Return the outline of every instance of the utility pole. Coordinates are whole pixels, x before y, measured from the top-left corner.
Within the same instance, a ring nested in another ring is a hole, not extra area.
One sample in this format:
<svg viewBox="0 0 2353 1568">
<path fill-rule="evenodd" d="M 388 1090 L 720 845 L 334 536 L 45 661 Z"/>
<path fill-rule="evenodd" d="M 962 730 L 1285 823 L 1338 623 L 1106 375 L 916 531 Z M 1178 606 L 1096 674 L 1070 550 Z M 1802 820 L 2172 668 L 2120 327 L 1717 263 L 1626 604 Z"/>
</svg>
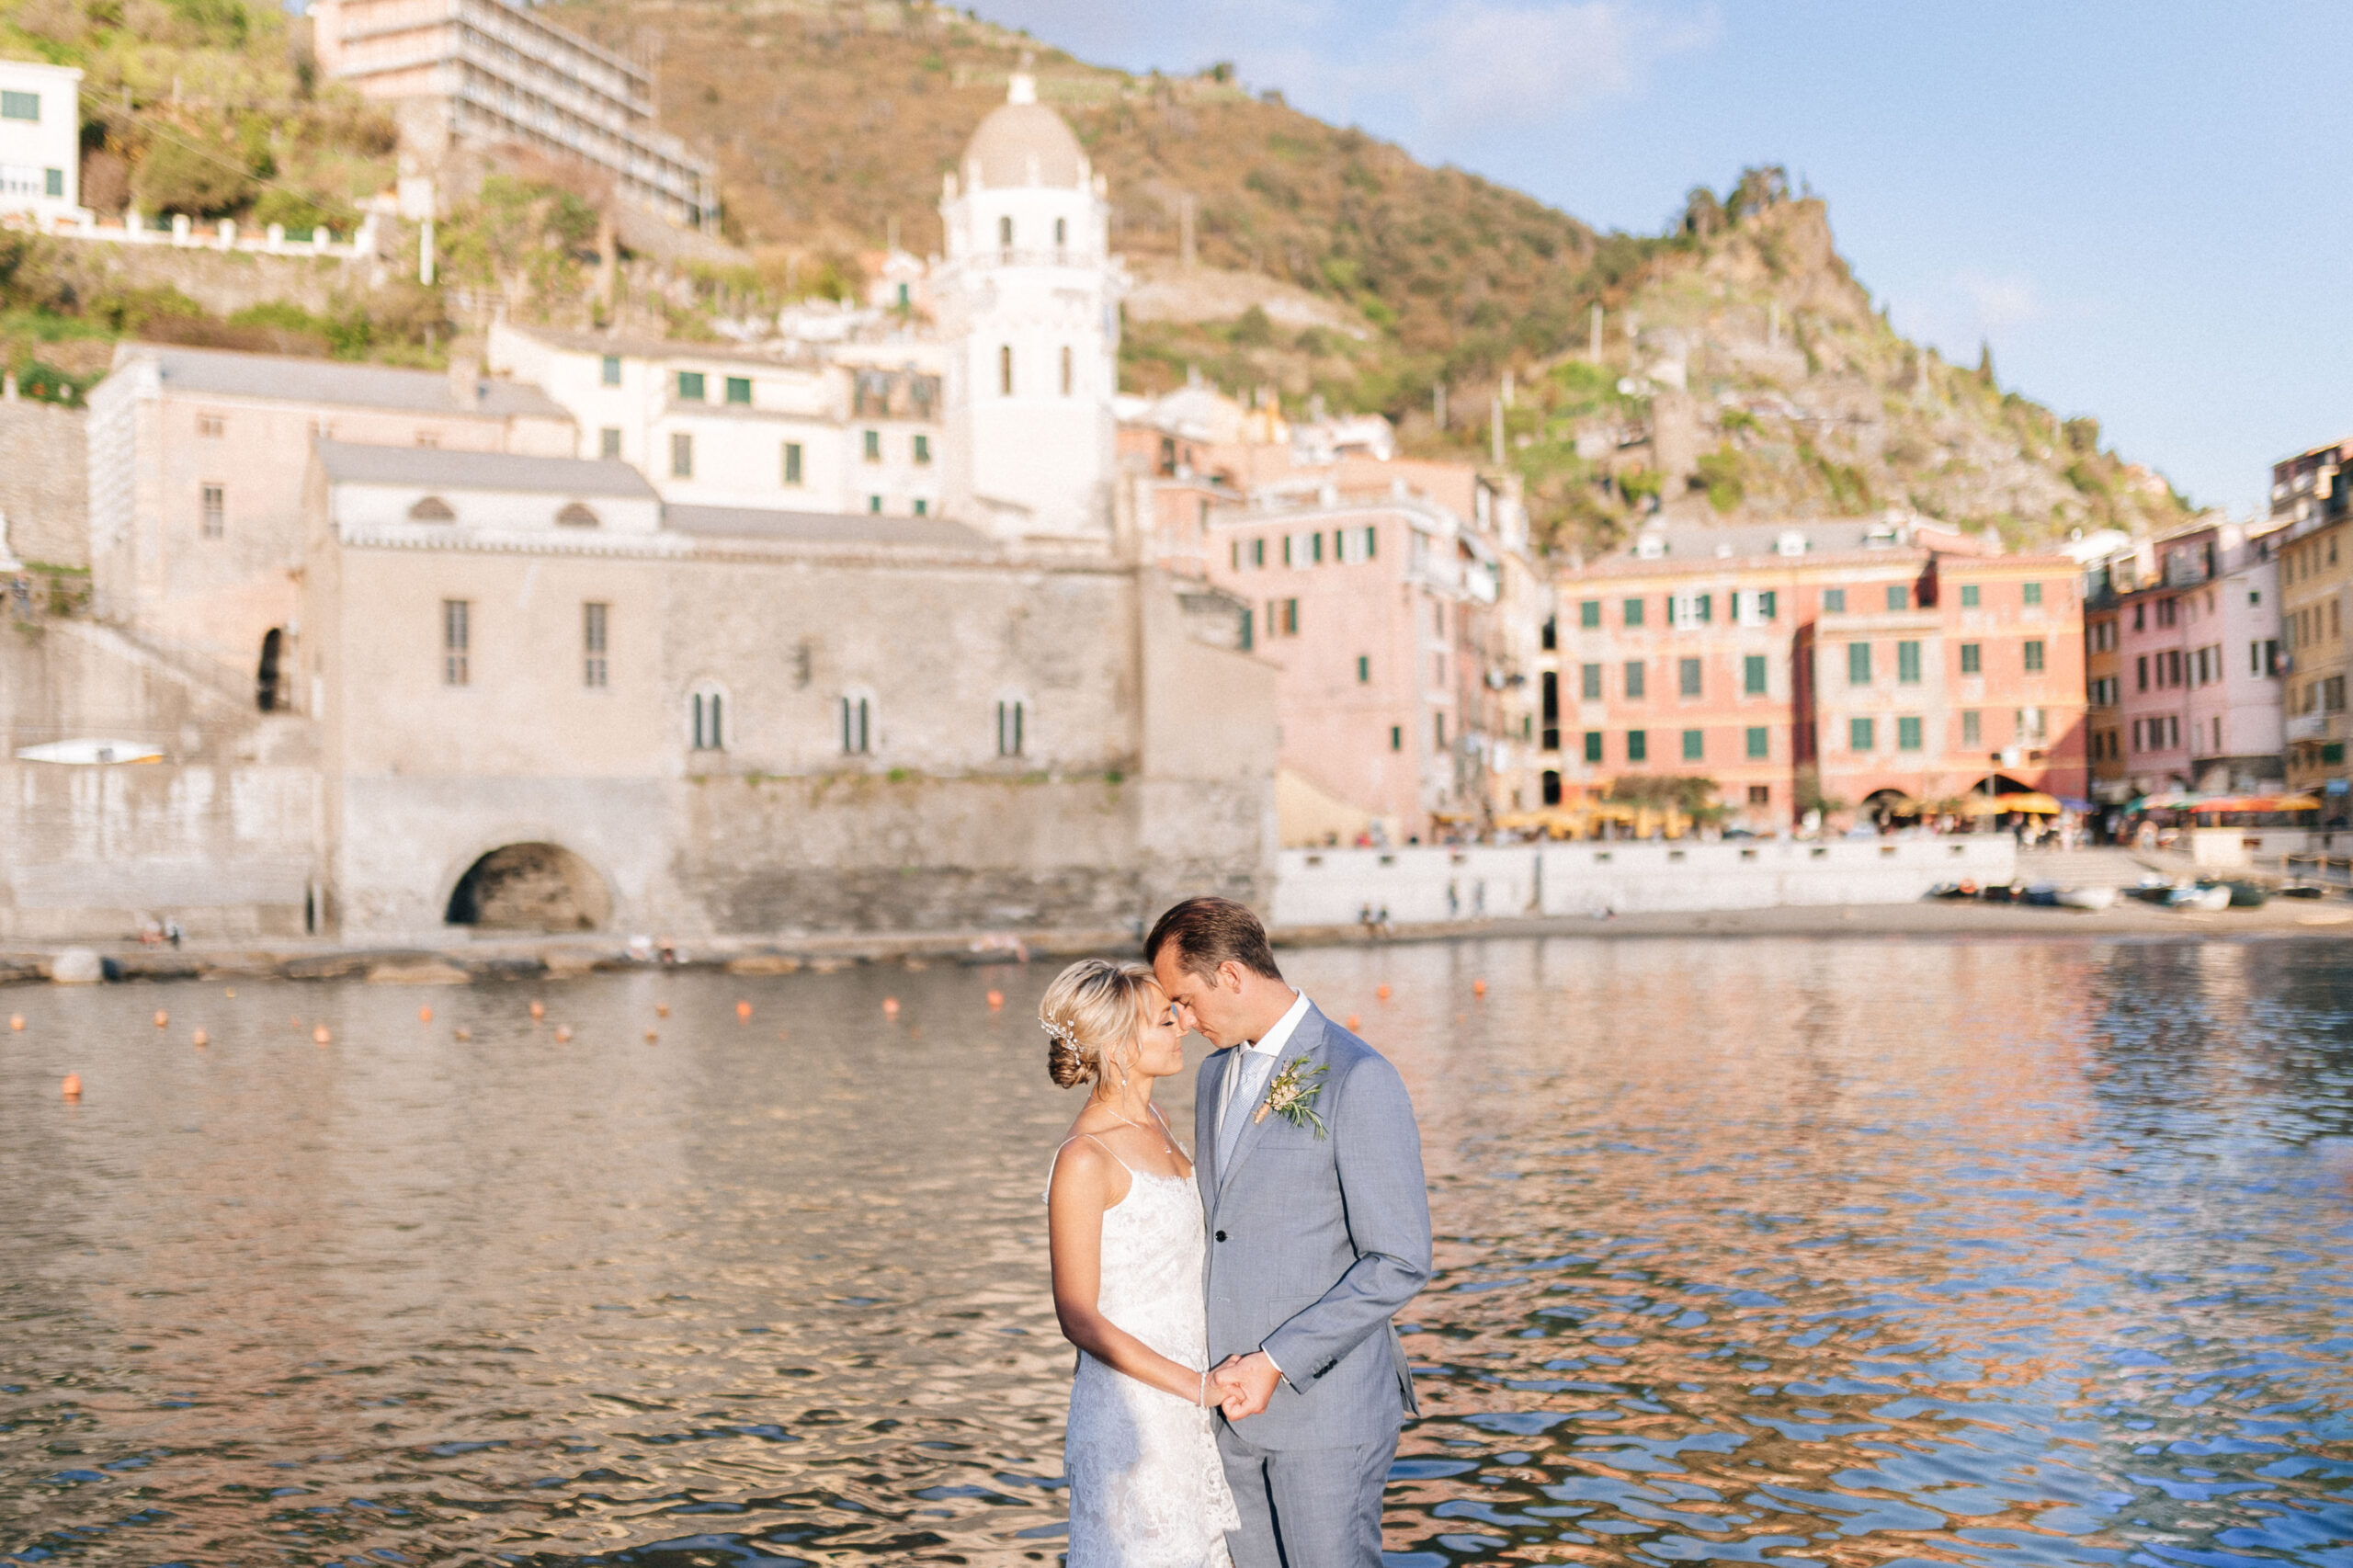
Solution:
<svg viewBox="0 0 2353 1568">
<path fill-rule="evenodd" d="M 1499 396 L 1491 402 L 1491 460 L 1494 466 L 1500 468 L 1505 460 L 1505 405 L 1502 398 Z"/>
<path fill-rule="evenodd" d="M 1589 325 L 1589 358 L 1597 366 L 1601 362 L 1602 353 L 1605 312 L 1601 304 L 1596 301 L 1590 308 Z"/>
<path fill-rule="evenodd" d="M 1444 432 L 1448 427 L 1448 415 L 1446 388 L 1442 382 L 1433 383 L 1433 399 L 1434 417 L 1438 429 Z"/>
<path fill-rule="evenodd" d="M 419 236 L 418 278 L 420 284 L 428 287 L 433 286 L 436 274 L 434 246 L 435 225 L 432 218 L 428 216 L 421 221 Z"/>
</svg>

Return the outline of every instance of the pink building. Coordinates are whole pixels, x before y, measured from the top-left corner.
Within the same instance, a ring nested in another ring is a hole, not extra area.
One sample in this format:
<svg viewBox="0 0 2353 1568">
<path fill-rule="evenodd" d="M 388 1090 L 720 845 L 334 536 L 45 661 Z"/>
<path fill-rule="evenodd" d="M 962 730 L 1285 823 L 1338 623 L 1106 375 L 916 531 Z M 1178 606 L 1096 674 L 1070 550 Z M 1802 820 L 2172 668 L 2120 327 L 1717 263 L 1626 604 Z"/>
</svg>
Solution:
<svg viewBox="0 0 2353 1568">
<path fill-rule="evenodd" d="M 2249 793 L 2281 786 L 2284 779 L 2279 588 L 2275 545 L 2283 529 L 2268 527 L 2259 531 L 2226 524 L 2208 525 L 2163 540 L 2109 568 L 2118 628 L 2117 724 L 2126 779 L 2134 794 L 2185 790 Z"/>
</svg>

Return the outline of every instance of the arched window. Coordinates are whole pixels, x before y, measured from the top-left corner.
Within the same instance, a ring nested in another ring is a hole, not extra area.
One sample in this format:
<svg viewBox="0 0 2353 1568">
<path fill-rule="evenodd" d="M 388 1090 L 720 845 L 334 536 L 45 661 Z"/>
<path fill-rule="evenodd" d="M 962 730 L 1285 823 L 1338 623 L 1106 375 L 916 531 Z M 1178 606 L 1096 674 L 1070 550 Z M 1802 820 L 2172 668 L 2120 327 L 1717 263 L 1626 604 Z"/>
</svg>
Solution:
<svg viewBox="0 0 2353 1568">
<path fill-rule="evenodd" d="M 1073 394 L 1074 386 L 1074 353 L 1071 347 L 1064 346 L 1060 352 L 1061 394 L 1067 398 Z"/>
<path fill-rule="evenodd" d="M 861 691 L 846 692 L 839 700 L 841 739 L 843 754 L 850 756 L 870 755 L 874 737 L 872 730 L 872 702 L 870 695 Z"/>
<path fill-rule="evenodd" d="M 1011 345 L 1000 346 L 998 359 L 1000 395 L 1010 396 L 1014 393 L 1014 356 Z"/>
<path fill-rule="evenodd" d="M 1547 770 L 1541 774 L 1541 795 L 1543 805 L 1554 806 L 1562 803 L 1563 792 L 1562 775 L 1556 770 Z"/>
<path fill-rule="evenodd" d="M 600 520 L 597 513 L 584 504 L 576 501 L 566 505 L 555 515 L 555 522 L 562 527 L 593 528 L 599 526 Z"/>
<path fill-rule="evenodd" d="M 715 684 L 706 682 L 698 685 L 689 694 L 689 731 L 691 747 L 697 751 L 720 751 L 725 749 L 726 733 L 724 694 Z"/>
<path fill-rule="evenodd" d="M 455 518 L 455 512 L 448 503 L 438 496 L 428 495 L 420 499 L 409 508 L 408 516 L 413 520 L 430 523 L 452 522 Z"/>
<path fill-rule="evenodd" d="M 1014 224 L 1011 216 L 1001 216 L 998 221 L 998 243 L 1001 248 L 1010 249 L 1014 242 Z"/>
<path fill-rule="evenodd" d="M 256 676 L 256 703 L 259 710 L 266 713 L 278 710 L 285 706 L 281 671 L 283 635 L 281 629 L 272 628 L 264 635 Z"/>
</svg>

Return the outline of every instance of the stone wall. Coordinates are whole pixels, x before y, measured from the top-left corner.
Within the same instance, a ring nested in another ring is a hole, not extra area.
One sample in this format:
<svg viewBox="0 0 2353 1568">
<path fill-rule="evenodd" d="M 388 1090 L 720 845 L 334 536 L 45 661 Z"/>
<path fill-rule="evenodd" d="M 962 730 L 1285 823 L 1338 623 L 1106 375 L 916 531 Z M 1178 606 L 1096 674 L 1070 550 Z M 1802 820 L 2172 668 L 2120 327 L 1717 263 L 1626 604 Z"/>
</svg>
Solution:
<svg viewBox="0 0 2353 1568">
<path fill-rule="evenodd" d="M 0 402 L 0 516 L 6 516 L 7 551 L 24 562 L 86 569 L 90 562 L 87 518 L 87 466 L 85 437 L 86 416 L 83 411 L 33 401 Z"/>
<path fill-rule="evenodd" d="M 214 315 L 226 316 L 256 305 L 276 301 L 290 302 L 314 313 L 325 313 L 370 291 L 379 265 L 369 261 L 229 252 L 198 246 L 138 245 L 55 238 L 43 256 L 51 270 L 81 299 L 166 287 L 175 289 Z"/>
</svg>

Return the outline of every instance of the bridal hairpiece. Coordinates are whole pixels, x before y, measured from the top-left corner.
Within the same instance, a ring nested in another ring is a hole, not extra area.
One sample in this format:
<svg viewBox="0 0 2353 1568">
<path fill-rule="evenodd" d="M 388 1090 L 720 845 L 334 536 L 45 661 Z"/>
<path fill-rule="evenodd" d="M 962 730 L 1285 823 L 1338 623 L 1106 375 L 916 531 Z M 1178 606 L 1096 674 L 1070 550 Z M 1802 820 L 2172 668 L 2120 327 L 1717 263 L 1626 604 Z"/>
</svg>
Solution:
<svg viewBox="0 0 2353 1568">
<path fill-rule="evenodd" d="M 1043 1019 L 1040 1025 L 1052 1040 L 1082 1057 L 1086 1054 L 1074 1031 L 1067 1024 L 1050 1019 Z"/>
</svg>

